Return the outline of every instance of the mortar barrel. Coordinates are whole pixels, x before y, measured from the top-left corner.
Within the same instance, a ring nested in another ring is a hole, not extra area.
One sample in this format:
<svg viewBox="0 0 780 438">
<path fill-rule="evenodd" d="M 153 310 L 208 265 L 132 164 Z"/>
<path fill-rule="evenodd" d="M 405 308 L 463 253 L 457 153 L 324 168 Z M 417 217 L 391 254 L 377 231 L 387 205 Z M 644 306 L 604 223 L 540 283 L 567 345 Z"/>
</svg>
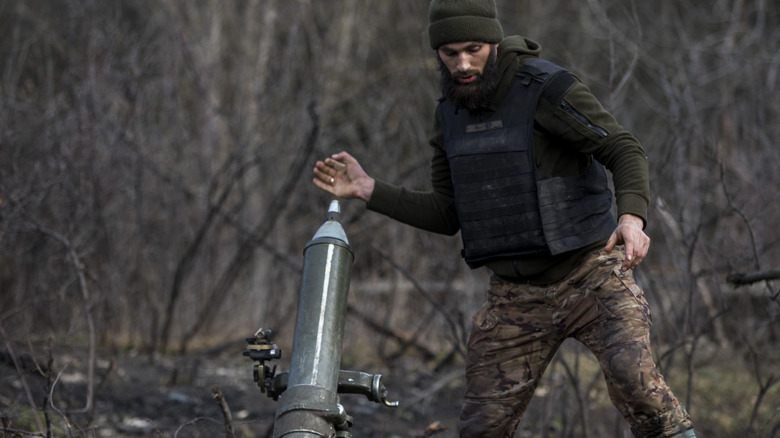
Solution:
<svg viewBox="0 0 780 438">
<path fill-rule="evenodd" d="M 351 270 L 354 255 L 340 222 L 340 207 L 337 200 L 330 204 L 327 219 L 304 249 L 304 263 L 287 390 L 281 396 L 274 429 L 274 437 L 299 438 L 334 436 L 336 428 L 345 426 L 347 415 L 338 403 L 338 382 Z"/>
</svg>

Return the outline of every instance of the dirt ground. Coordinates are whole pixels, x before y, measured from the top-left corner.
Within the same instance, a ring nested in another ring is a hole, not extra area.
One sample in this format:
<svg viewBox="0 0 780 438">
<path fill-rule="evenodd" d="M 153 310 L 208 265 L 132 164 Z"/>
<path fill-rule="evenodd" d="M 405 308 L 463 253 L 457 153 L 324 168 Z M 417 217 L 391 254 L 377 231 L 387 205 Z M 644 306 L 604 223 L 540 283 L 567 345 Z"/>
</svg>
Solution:
<svg viewBox="0 0 780 438">
<path fill-rule="evenodd" d="M 181 357 L 150 357 L 127 353 L 119 355 L 98 354 L 94 380 L 95 403 L 91 410 L 85 408 L 87 397 L 87 353 L 83 351 L 55 351 L 53 366 L 53 390 L 47 391 L 47 379 L 40 374 L 47 371 L 48 353 L 44 347 L 31 354 L 28 347 L 25 352 L 0 350 L 0 416 L 5 437 L 41 436 L 49 426 L 52 436 L 97 437 L 226 437 L 225 415 L 212 393 L 216 386 L 222 392 L 237 437 L 270 437 L 278 404 L 259 390 L 252 378 L 253 361 L 241 355 L 245 345 L 236 344 L 216 353 L 202 353 Z M 458 366 L 435 373 L 423 365 L 409 361 L 398 365 L 392 370 L 367 367 L 353 370 L 382 375 L 389 392 L 388 400 L 401 402 L 399 408 L 391 408 L 370 401 L 362 395 L 341 395 L 341 403 L 353 420 L 352 437 L 403 437 L 452 436 L 461 401 L 462 369 Z M 45 415 L 41 410 L 48 393 L 52 398 Z M 289 369 L 280 360 L 279 372 Z M 36 419 L 30 404 L 38 409 Z M 21 379 L 17 367 L 23 371 Z"/>
</svg>

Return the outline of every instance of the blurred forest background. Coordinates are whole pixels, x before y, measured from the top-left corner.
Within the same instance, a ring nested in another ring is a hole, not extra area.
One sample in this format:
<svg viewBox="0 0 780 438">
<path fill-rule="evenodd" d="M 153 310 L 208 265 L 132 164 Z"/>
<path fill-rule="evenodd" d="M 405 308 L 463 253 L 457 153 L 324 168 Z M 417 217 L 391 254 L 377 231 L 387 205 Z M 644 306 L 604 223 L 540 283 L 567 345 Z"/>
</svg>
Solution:
<svg viewBox="0 0 780 438">
<path fill-rule="evenodd" d="M 375 177 L 414 189 L 428 189 L 430 149 L 426 142 L 438 94 L 438 71 L 427 40 L 427 0 L 127 0 L 0 0 L 0 348 L 7 356 L 40 349 L 49 341 L 54 352 L 80 348 L 84 373 L 94 380 L 97 359 L 132 353 L 150 357 L 193 354 L 226 345 L 239 357 L 244 337 L 261 327 L 275 330 L 277 344 L 290 354 L 303 248 L 323 221 L 330 198 L 310 183 L 314 161 L 346 149 Z M 497 1 L 505 35 L 520 34 L 541 42 L 544 57 L 577 73 L 611 112 L 644 143 L 649 159 L 653 194 L 648 229 L 653 245 L 637 276 L 653 307 L 655 352 L 664 373 L 693 416 L 703 437 L 780 437 L 780 146 L 780 3 L 770 0 L 545 1 Z M 355 252 L 344 355 L 345 368 L 376 367 L 399 373 L 413 357 L 430 374 L 461 365 L 464 341 L 486 289 L 486 272 L 469 270 L 459 257 L 460 238 L 426 234 L 365 210 L 361 202 L 343 202 L 344 227 Z M 569 344 L 558 355 L 518 437 L 628 436 L 605 395 L 597 365 L 577 345 Z M 17 403 L 5 396 L 0 402 L 5 417 Z M 0 387 L 19 376 L 3 375 Z"/>
</svg>

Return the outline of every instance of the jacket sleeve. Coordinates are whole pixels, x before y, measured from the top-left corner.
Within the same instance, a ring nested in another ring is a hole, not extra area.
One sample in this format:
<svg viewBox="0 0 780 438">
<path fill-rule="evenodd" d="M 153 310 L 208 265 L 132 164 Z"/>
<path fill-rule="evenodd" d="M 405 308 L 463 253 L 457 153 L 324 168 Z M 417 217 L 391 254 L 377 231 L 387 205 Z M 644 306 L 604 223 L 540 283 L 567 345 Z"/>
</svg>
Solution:
<svg viewBox="0 0 780 438">
<path fill-rule="evenodd" d="M 428 141 L 434 150 L 431 165 L 431 175 L 432 191 L 415 191 L 394 185 L 376 179 L 374 191 L 367 205 L 368 209 L 385 215 L 401 222 L 428 231 L 452 236 L 460 230 L 454 203 L 454 191 L 450 175 L 449 165 L 443 143 L 443 136 L 438 117 L 434 117 L 434 133 Z"/>
<path fill-rule="evenodd" d="M 540 100 L 536 120 L 540 130 L 534 137 L 535 151 L 539 150 L 539 143 L 546 143 L 546 147 L 540 153 L 548 155 L 543 158 L 537 157 L 537 164 L 544 173 L 553 176 L 565 171 L 565 160 L 558 159 L 557 153 L 572 148 L 582 157 L 592 156 L 611 171 L 614 185 L 618 216 L 629 213 L 640 217 L 647 225 L 647 211 L 650 197 L 648 164 L 645 152 L 639 141 L 621 126 L 593 95 L 586 86 L 577 80 L 559 102 L 549 102 L 544 99 Z M 560 147 L 555 144 L 567 145 Z"/>
</svg>

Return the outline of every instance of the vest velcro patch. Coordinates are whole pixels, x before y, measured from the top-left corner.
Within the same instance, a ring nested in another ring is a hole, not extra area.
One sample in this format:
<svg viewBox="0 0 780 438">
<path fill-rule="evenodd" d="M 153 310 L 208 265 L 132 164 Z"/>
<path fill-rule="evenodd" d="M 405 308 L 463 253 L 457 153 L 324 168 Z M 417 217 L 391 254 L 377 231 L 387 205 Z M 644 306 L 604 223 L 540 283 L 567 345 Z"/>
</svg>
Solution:
<svg viewBox="0 0 780 438">
<path fill-rule="evenodd" d="M 502 120 L 498 120 L 492 121 L 482 123 L 466 125 L 465 130 L 466 133 L 471 133 L 482 132 L 497 129 L 503 128 L 503 124 Z"/>
</svg>

